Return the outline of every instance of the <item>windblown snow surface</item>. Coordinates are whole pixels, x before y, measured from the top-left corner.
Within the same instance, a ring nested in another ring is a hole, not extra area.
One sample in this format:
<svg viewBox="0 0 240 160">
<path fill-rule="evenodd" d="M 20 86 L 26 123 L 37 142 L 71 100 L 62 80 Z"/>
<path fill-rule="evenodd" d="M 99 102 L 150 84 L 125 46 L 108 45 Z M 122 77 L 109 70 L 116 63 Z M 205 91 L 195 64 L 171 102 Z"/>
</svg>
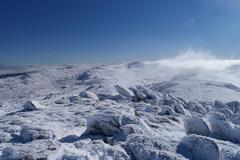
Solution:
<svg viewBox="0 0 240 160">
<path fill-rule="evenodd" d="M 156 61 L 139 62 L 91 66 L 78 65 L 34 66 L 10 67 L 4 66 L 0 67 L 0 159 L 5 160 L 37 159 L 64 160 L 188 160 L 240 160 L 240 87 L 240 60 L 216 59 L 212 57 L 199 57 L 186 55 L 175 58 Z"/>
</svg>

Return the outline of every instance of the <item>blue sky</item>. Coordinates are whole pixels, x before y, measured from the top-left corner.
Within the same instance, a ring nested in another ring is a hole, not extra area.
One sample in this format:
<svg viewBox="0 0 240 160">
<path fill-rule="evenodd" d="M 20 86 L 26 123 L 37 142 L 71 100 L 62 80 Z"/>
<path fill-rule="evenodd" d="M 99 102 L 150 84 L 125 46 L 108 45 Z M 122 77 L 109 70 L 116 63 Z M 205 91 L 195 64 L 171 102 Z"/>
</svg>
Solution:
<svg viewBox="0 0 240 160">
<path fill-rule="evenodd" d="M 173 56 L 181 51 L 189 49 L 196 49 L 209 50 L 218 56 L 227 57 L 231 56 L 239 58 L 240 48 L 240 1 L 236 0 L 0 0 L 0 64 L 30 64 L 95 63 L 107 63 L 138 60 L 151 60 Z"/>
</svg>

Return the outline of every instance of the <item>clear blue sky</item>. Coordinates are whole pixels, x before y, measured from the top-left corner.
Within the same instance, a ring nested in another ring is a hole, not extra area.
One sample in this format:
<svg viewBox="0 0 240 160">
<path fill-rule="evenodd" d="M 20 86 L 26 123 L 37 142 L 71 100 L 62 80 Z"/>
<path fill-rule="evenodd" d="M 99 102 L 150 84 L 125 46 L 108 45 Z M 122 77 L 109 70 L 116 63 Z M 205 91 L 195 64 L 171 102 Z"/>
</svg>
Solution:
<svg viewBox="0 0 240 160">
<path fill-rule="evenodd" d="M 222 56 L 237 56 L 240 51 L 240 0 L 0 0 L 0 64 L 48 64 L 71 63 L 109 63 L 113 62 L 152 59 L 157 59 L 163 57 L 170 57 L 182 50 L 190 48 L 202 49 L 206 49 Z"/>
</svg>

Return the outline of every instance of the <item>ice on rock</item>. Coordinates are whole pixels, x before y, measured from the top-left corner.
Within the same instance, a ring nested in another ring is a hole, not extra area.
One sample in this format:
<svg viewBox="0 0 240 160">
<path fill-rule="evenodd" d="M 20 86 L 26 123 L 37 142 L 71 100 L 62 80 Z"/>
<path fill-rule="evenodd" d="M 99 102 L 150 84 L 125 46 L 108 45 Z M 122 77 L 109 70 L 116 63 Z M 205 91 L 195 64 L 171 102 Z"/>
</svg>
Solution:
<svg viewBox="0 0 240 160">
<path fill-rule="evenodd" d="M 157 93 L 151 90 L 146 88 L 147 87 L 140 86 L 136 86 L 135 88 L 133 87 L 128 88 L 133 92 L 134 96 L 134 98 L 133 96 L 134 101 L 142 101 L 146 103 L 148 103 L 154 105 L 163 105 L 164 103 L 163 95 L 162 95 L 159 93 Z"/>
<path fill-rule="evenodd" d="M 233 136 L 231 132 L 231 126 L 226 120 L 226 116 L 224 114 L 217 112 L 211 112 L 207 114 L 207 117 L 211 128 L 211 132 L 212 136 L 216 138 L 225 140 L 229 139 L 233 139 Z"/>
<path fill-rule="evenodd" d="M 122 134 L 122 135 L 125 139 L 128 135 L 133 134 L 144 134 L 145 132 L 142 128 L 142 127 L 136 124 L 126 124 L 128 125 L 121 126 Z"/>
<path fill-rule="evenodd" d="M 240 112 L 237 113 L 232 117 L 231 122 L 237 125 L 240 125 Z"/>
<path fill-rule="evenodd" d="M 235 158 L 235 160 L 239 160 L 240 158 L 240 150 L 236 153 Z"/>
<path fill-rule="evenodd" d="M 223 103 L 219 101 L 215 101 L 214 105 L 215 105 L 216 108 L 228 108 L 228 106 Z"/>
<path fill-rule="evenodd" d="M 185 117 L 184 120 L 184 124 L 187 134 L 194 134 L 206 136 L 210 136 L 210 129 L 206 122 L 201 118 L 196 116 L 191 116 L 193 117 Z"/>
<path fill-rule="evenodd" d="M 95 114 L 88 117 L 87 122 L 87 128 L 85 132 L 84 132 L 82 136 L 84 137 L 87 136 L 94 136 L 111 137 L 113 136 L 117 138 L 115 139 L 120 139 L 125 137 L 127 136 L 126 133 L 130 133 L 129 134 L 135 131 L 137 132 L 141 132 L 141 129 L 137 127 L 134 124 L 140 125 L 140 120 L 136 117 L 130 114 L 126 113 L 125 114 L 121 113 L 122 114 L 114 113 L 110 113 L 106 114 L 102 113 L 97 113 L 99 114 Z M 132 124 L 132 126 L 128 126 L 131 124 Z"/>
<path fill-rule="evenodd" d="M 53 131 L 48 130 L 40 128 L 40 127 L 23 126 L 20 132 L 20 137 L 24 143 L 31 142 L 29 141 L 44 139 L 54 139 L 55 137 L 55 133 L 54 135 Z"/>
<path fill-rule="evenodd" d="M 132 97 L 128 91 L 122 87 L 118 85 L 114 85 L 115 88 L 118 93 L 123 96 L 128 98 L 132 98 Z"/>
<path fill-rule="evenodd" d="M 80 92 L 79 96 L 83 98 L 89 98 L 95 100 L 99 100 L 98 96 L 94 93 L 90 91 L 84 91 Z"/>
<path fill-rule="evenodd" d="M 146 94 L 145 94 L 141 91 L 132 87 L 128 88 L 130 89 L 138 100 L 144 100 L 146 98 Z"/>
<path fill-rule="evenodd" d="M 175 112 L 183 115 L 190 115 L 190 114 L 184 107 L 181 103 L 177 103 L 173 105 L 174 109 Z"/>
<path fill-rule="evenodd" d="M 234 114 L 230 109 L 226 108 L 216 108 L 217 111 L 225 115 L 227 119 L 229 119 L 233 117 L 234 115 Z"/>
<path fill-rule="evenodd" d="M 23 105 L 23 107 L 22 111 L 24 112 L 37 110 L 41 110 L 46 108 L 46 107 L 42 105 L 37 101 L 26 101 Z"/>
<path fill-rule="evenodd" d="M 227 121 L 227 120 L 224 114 L 217 112 L 211 112 L 207 114 L 207 118 L 209 122 L 211 130 L 211 136 L 218 139 L 222 140 L 226 140 L 230 141 L 234 143 L 240 143 L 240 136 L 239 138 L 240 130 L 240 126 L 234 125 Z"/>
<path fill-rule="evenodd" d="M 231 149 L 227 149 L 223 148 L 224 149 L 220 150 L 220 158 L 218 159 L 225 160 L 239 160 L 237 159 L 236 159 L 236 155 L 235 151 Z"/>
<path fill-rule="evenodd" d="M 177 151 L 179 153 L 190 160 L 219 160 L 219 149 L 216 143 L 212 140 L 208 138 L 200 136 L 194 135 L 191 135 L 184 137 L 182 141 L 178 146 Z"/>
<path fill-rule="evenodd" d="M 157 113 L 159 114 L 157 115 L 174 115 L 174 111 L 173 110 L 170 106 L 165 105 L 161 105 L 163 106 L 160 106 L 161 111 Z"/>
<path fill-rule="evenodd" d="M 231 101 L 233 102 L 229 102 L 225 104 L 235 113 L 239 112 L 240 110 L 240 102 L 236 101 Z"/>
<path fill-rule="evenodd" d="M 208 111 L 204 108 L 204 106 L 197 102 L 192 101 L 187 104 L 189 105 L 186 105 L 186 109 L 188 109 L 190 111 L 195 112 L 200 114 L 204 114 Z"/>
<path fill-rule="evenodd" d="M 145 160 L 158 160 L 162 159 L 171 160 L 185 160 L 185 158 L 178 154 L 177 154 L 167 151 L 169 147 L 169 144 L 158 138 L 157 137 L 151 138 L 149 136 L 136 134 L 133 134 L 129 135 L 126 141 L 127 145 L 125 149 L 130 151 L 132 155 L 133 159 L 140 160 L 144 159 Z"/>
</svg>

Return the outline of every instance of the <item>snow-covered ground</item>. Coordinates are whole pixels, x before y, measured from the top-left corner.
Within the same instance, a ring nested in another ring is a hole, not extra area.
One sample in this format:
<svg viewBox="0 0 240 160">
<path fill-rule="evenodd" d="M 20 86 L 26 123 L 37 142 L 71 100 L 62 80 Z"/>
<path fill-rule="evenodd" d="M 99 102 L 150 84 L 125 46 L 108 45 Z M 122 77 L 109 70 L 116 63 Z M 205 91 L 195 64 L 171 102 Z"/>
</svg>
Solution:
<svg viewBox="0 0 240 160">
<path fill-rule="evenodd" d="M 240 60 L 224 60 L 209 58 L 183 56 L 178 58 L 153 61 L 91 66 L 79 65 L 33 66 L 12 67 L 0 66 L 0 159 L 7 160 L 23 159 L 78 160 L 168 160 L 240 160 L 240 87 Z"/>
</svg>

